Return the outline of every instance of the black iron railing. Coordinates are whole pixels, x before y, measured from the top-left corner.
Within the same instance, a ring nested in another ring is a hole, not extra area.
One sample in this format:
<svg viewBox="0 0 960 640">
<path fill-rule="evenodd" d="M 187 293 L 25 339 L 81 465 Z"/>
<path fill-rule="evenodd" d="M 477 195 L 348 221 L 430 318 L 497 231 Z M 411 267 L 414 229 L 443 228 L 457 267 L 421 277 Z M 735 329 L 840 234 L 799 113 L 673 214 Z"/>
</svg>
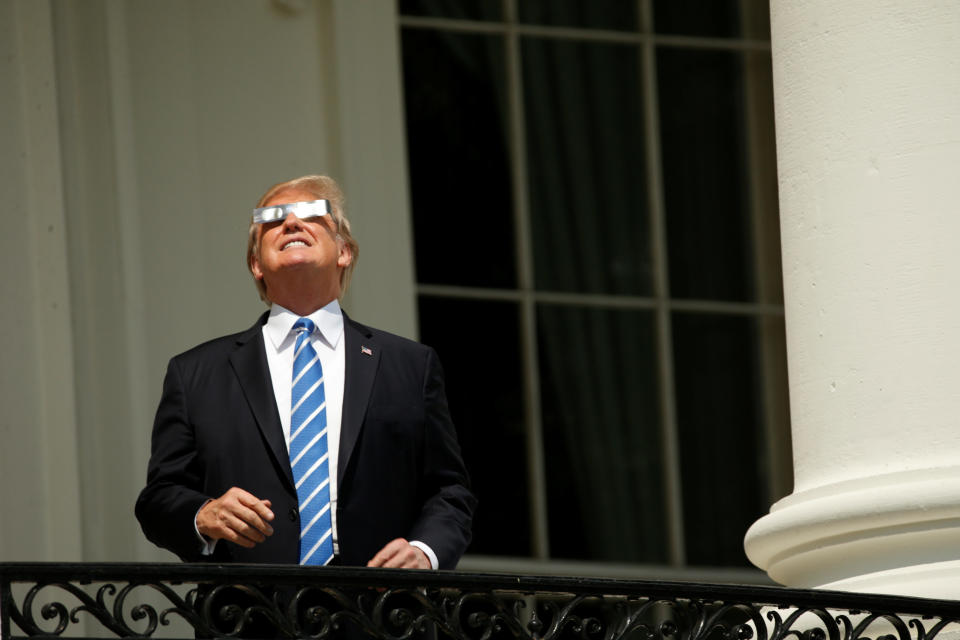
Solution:
<svg viewBox="0 0 960 640">
<path fill-rule="evenodd" d="M 749 586 L 370 569 L 235 565 L 0 563 L 0 634 L 4 639 L 30 636 L 69 637 L 217 637 L 418 638 L 466 640 L 621 640 L 935 640 L 960 635 L 960 602 L 834 592 Z"/>
</svg>

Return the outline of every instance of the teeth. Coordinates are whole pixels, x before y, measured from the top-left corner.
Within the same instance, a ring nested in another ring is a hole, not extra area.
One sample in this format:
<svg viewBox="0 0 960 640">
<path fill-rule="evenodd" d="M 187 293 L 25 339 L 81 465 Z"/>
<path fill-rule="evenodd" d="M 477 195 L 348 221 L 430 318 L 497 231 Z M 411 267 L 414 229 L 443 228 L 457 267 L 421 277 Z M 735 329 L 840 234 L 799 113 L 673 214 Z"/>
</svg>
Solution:
<svg viewBox="0 0 960 640">
<path fill-rule="evenodd" d="M 284 250 L 288 248 L 295 247 L 304 247 L 308 246 L 302 241 L 294 241 L 287 244 L 283 247 Z"/>
</svg>

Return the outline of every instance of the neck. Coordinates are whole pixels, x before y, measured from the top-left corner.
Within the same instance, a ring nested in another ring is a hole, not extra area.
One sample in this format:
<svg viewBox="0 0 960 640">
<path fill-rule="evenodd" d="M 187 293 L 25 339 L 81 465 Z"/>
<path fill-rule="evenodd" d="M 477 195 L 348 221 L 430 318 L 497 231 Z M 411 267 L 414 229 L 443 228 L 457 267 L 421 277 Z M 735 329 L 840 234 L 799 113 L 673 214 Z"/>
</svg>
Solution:
<svg viewBox="0 0 960 640">
<path fill-rule="evenodd" d="M 321 291 L 305 289 L 298 289 L 293 291 L 273 290 L 268 291 L 271 302 L 279 305 L 302 317 L 310 314 L 322 308 L 334 300 L 338 298 L 339 290 L 329 291 Z"/>
</svg>

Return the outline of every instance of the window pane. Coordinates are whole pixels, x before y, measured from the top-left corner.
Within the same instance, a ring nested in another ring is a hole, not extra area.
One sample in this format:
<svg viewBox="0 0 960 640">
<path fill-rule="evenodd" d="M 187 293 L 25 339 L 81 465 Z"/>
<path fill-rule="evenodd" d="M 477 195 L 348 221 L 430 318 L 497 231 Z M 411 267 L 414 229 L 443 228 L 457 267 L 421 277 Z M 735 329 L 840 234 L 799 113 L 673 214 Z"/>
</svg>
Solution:
<svg viewBox="0 0 960 640">
<path fill-rule="evenodd" d="M 502 0 L 399 0 L 399 10 L 402 15 L 477 20 L 502 20 Z"/>
<path fill-rule="evenodd" d="M 519 22 L 542 25 L 614 30 L 636 31 L 638 27 L 636 3 L 622 0 L 591 0 L 587 2 L 580 0 L 523 0 L 517 4 Z"/>
<path fill-rule="evenodd" d="M 402 35 L 407 142 L 416 251 L 415 256 L 418 282 L 427 283 L 506 288 L 515 287 L 514 228 L 507 135 L 508 128 L 504 89 L 503 39 L 498 36 L 465 35 L 405 28 Z"/>
<path fill-rule="evenodd" d="M 740 0 L 653 0 L 654 25 L 656 33 L 711 37 L 738 37 L 741 33 Z M 766 0 L 744 0 L 751 3 L 768 1 Z"/>
<path fill-rule="evenodd" d="M 763 426 L 763 392 L 760 368 L 758 320 L 751 317 L 676 313 L 672 322 L 675 365 L 676 395 L 680 447 L 687 562 L 692 565 L 721 566 L 749 566 L 743 550 L 743 538 L 750 525 L 767 511 L 766 438 Z"/>
<path fill-rule="evenodd" d="M 657 59 L 664 190 L 667 221 L 670 289 L 674 297 L 742 301 L 754 300 L 753 263 L 744 101 L 742 53 L 732 52 L 658 48 Z"/>
<path fill-rule="evenodd" d="M 524 426 L 518 316 L 518 307 L 512 303 L 446 299 L 421 296 L 419 305 L 421 340 L 436 349 L 444 367 L 450 410 L 457 428 L 465 461 L 471 474 L 472 488 L 479 501 L 473 528 L 474 537 L 468 553 L 527 556 L 531 554 L 529 518 L 530 514 L 526 465 L 526 439 Z"/>
<path fill-rule="evenodd" d="M 645 311 L 629 311 L 542 305 L 538 307 L 539 348 L 543 429 L 548 495 L 549 538 L 552 557 L 633 562 L 665 562 L 667 558 L 663 497 L 659 415 L 652 313 Z"/>
<path fill-rule="evenodd" d="M 651 265 L 648 226 L 641 81 L 638 48 L 627 45 L 593 44 L 525 38 L 522 47 L 528 175 L 536 287 L 541 290 L 594 293 L 648 295 L 651 290 Z"/>
</svg>

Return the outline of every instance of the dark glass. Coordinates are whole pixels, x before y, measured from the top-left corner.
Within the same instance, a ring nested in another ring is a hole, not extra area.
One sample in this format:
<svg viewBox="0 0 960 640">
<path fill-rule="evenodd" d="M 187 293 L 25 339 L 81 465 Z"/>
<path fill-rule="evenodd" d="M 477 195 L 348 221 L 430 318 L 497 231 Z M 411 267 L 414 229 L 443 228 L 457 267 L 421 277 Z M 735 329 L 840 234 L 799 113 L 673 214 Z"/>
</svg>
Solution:
<svg viewBox="0 0 960 640">
<path fill-rule="evenodd" d="M 402 33 L 406 130 L 414 228 L 417 281 L 424 283 L 511 288 L 516 286 L 513 210 L 507 136 L 508 127 L 504 77 L 503 40 L 500 36 L 468 35 L 405 28 Z"/>
<path fill-rule="evenodd" d="M 657 62 L 662 159 L 671 293 L 673 297 L 741 301 L 753 300 L 755 296 L 752 244 L 743 69 L 742 54 L 737 52 L 674 49 L 662 47 L 657 49 Z"/>
<path fill-rule="evenodd" d="M 649 295 L 652 289 L 641 83 L 638 48 L 629 45 L 578 43 L 524 37 L 522 47 L 528 178 L 536 288 L 540 290 L 608 294 Z"/>
<path fill-rule="evenodd" d="M 738 37 L 742 32 L 740 4 L 742 0 L 652 0 L 654 28 L 656 33 L 707 37 Z M 755 2 L 764 2 L 768 0 L 746 0 L 751 4 Z"/>
<path fill-rule="evenodd" d="M 537 309 L 540 383 L 548 502 L 549 536 L 551 557 L 603 561 L 658 563 L 667 561 L 666 525 L 662 489 L 662 468 L 653 317 L 649 311 L 603 309 L 540 305 Z"/>
<path fill-rule="evenodd" d="M 465 462 L 471 475 L 472 489 L 479 501 L 473 528 L 473 541 L 467 553 L 531 556 L 529 497 L 526 464 L 526 438 L 524 424 L 522 371 L 520 357 L 518 307 L 512 303 L 448 299 L 421 296 L 419 302 L 421 341 L 436 349 L 445 371 L 447 395 L 452 417 L 456 425 Z"/>
<path fill-rule="evenodd" d="M 675 313 L 672 321 L 680 460 L 683 491 L 683 509 L 687 564 L 704 566 L 749 566 L 743 550 L 743 538 L 749 526 L 767 511 L 768 482 L 765 473 L 766 437 L 763 427 L 763 391 L 760 375 L 758 321 L 751 317 L 684 313 Z"/>
<path fill-rule="evenodd" d="M 399 0 L 398 9 L 401 15 L 442 18 L 477 20 L 502 20 L 502 0 Z"/>
<path fill-rule="evenodd" d="M 517 5 L 519 22 L 523 23 L 552 26 L 627 31 L 638 31 L 637 3 L 623 0 L 520 0 Z"/>
</svg>

